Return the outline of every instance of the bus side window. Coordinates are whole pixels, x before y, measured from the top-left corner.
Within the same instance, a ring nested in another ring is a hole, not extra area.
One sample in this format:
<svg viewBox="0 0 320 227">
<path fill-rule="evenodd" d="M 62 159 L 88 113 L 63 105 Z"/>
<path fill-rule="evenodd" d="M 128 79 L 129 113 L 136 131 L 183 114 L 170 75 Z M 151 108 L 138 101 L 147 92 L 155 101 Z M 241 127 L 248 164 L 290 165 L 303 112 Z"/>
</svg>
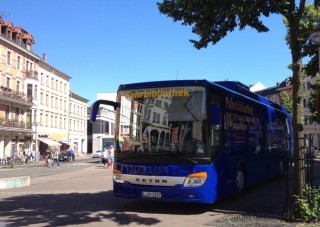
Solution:
<svg viewBox="0 0 320 227">
<path fill-rule="evenodd" d="M 220 116 L 222 116 L 221 103 L 221 97 L 217 95 L 213 95 L 211 96 L 210 109 L 210 132 L 209 136 L 210 144 L 210 148 L 212 155 L 212 157 L 216 157 L 221 149 L 222 140 L 223 124 L 222 120 L 224 119 Z"/>
</svg>

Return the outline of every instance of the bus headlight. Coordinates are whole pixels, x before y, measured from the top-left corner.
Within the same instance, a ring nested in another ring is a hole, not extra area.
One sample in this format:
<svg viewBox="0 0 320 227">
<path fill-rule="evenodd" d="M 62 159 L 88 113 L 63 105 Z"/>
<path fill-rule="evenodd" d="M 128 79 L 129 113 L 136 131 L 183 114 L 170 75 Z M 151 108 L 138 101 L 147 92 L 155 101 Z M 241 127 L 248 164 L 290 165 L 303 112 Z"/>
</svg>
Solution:
<svg viewBox="0 0 320 227">
<path fill-rule="evenodd" d="M 116 169 L 113 169 L 113 178 L 115 182 L 120 183 L 124 183 L 124 180 L 122 172 Z"/>
<path fill-rule="evenodd" d="M 205 172 L 201 172 L 197 173 L 194 173 L 187 176 L 184 182 L 183 186 L 186 187 L 195 187 L 202 186 L 206 181 L 207 177 L 207 173 Z"/>
</svg>

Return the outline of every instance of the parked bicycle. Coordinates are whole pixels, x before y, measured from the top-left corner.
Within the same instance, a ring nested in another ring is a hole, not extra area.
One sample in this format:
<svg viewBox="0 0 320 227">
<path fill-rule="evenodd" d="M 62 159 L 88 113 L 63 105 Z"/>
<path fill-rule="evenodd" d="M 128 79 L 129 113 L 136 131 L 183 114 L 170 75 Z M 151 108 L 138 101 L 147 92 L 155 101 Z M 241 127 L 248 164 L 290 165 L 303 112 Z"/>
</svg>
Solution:
<svg viewBox="0 0 320 227">
<path fill-rule="evenodd" d="M 3 165 L 5 167 L 13 167 L 14 166 L 14 162 L 12 158 L 13 157 L 7 156 L 5 158 L 1 159 L 1 165 Z"/>
</svg>

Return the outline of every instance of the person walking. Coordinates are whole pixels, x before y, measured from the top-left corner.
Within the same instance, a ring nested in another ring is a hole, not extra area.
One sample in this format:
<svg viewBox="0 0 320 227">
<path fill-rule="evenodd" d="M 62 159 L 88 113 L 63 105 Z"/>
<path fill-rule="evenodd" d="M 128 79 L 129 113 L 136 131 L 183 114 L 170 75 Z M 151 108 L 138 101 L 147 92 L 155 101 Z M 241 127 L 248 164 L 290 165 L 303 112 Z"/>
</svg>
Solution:
<svg viewBox="0 0 320 227">
<path fill-rule="evenodd" d="M 46 149 L 45 154 L 45 160 L 46 166 L 50 167 L 51 169 L 51 151 L 48 149 Z"/>
<path fill-rule="evenodd" d="M 102 157 L 103 161 L 103 164 L 105 167 L 108 162 L 108 158 L 109 148 L 107 147 L 105 147 L 104 150 Z"/>
<path fill-rule="evenodd" d="M 61 167 L 59 165 L 59 152 L 56 148 L 54 151 L 53 158 L 52 167 L 54 167 L 54 163 L 57 163 L 57 168 Z"/>
<path fill-rule="evenodd" d="M 36 152 L 33 148 L 31 155 L 31 158 L 33 163 L 36 163 Z"/>
<path fill-rule="evenodd" d="M 108 166 L 108 167 L 112 168 L 113 167 L 114 159 L 114 150 L 113 145 L 110 145 L 109 153 Z"/>
</svg>

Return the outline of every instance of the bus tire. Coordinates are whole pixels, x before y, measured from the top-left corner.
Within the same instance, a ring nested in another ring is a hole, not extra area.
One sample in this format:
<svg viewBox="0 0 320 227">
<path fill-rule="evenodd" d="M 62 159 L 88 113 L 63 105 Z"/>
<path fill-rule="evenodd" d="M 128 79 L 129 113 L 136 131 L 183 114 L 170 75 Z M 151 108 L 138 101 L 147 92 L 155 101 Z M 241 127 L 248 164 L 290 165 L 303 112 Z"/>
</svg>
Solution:
<svg viewBox="0 0 320 227">
<path fill-rule="evenodd" d="M 281 177 L 285 175 L 285 171 L 284 162 L 283 160 L 280 160 L 279 167 L 279 172 L 278 176 Z"/>
<path fill-rule="evenodd" d="M 235 181 L 236 193 L 235 191 L 236 198 L 237 198 L 244 194 L 246 185 L 246 175 L 244 170 L 241 167 L 237 169 L 235 177 Z"/>
</svg>

